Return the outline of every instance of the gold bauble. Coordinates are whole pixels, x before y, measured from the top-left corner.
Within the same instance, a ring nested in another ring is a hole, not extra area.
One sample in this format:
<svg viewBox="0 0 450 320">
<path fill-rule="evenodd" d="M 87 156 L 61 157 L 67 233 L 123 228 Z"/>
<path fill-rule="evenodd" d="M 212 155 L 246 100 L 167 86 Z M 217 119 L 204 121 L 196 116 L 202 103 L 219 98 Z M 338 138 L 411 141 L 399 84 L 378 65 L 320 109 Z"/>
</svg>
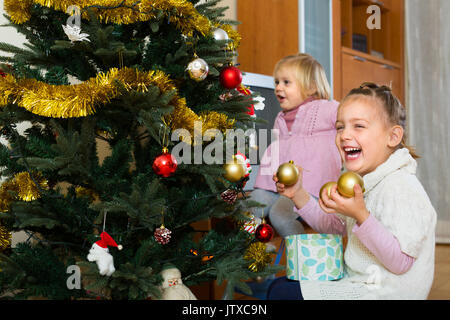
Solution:
<svg viewBox="0 0 450 320">
<path fill-rule="evenodd" d="M 233 155 L 233 159 L 229 162 L 224 165 L 225 175 L 224 173 L 224 178 L 231 182 L 237 182 L 244 178 L 245 174 L 245 170 L 243 164 L 234 156 Z"/>
<path fill-rule="evenodd" d="M 319 193 L 319 197 L 323 196 L 322 195 L 322 192 L 325 188 L 327 191 L 328 197 L 331 197 L 331 189 L 334 188 L 332 187 L 338 183 L 335 182 L 328 182 L 324 184 L 321 188 Z"/>
<path fill-rule="evenodd" d="M 278 170 L 277 171 L 277 175 L 278 181 L 286 186 L 290 186 L 295 184 L 297 181 L 299 176 L 299 172 L 293 161 L 292 160 L 279 166 Z"/>
<path fill-rule="evenodd" d="M 345 197 L 350 198 L 354 197 L 354 191 L 353 189 L 355 184 L 359 184 L 361 187 L 363 193 L 365 191 L 363 178 L 358 174 L 354 172 L 349 171 L 342 174 L 339 178 L 337 182 L 338 188 L 337 187 L 339 194 L 340 194 Z"/>
</svg>

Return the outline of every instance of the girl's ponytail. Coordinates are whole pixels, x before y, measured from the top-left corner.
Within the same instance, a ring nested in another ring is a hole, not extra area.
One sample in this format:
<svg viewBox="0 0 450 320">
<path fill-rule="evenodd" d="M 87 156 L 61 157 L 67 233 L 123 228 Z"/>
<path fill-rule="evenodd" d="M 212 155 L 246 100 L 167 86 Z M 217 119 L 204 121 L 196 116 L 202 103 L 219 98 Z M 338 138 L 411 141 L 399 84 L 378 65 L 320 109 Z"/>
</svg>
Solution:
<svg viewBox="0 0 450 320">
<path fill-rule="evenodd" d="M 414 147 L 411 146 L 406 144 L 406 139 L 405 135 L 404 135 L 400 144 L 401 147 L 406 148 L 408 149 L 411 156 L 415 159 L 421 158 L 420 157 L 417 153 Z"/>
</svg>

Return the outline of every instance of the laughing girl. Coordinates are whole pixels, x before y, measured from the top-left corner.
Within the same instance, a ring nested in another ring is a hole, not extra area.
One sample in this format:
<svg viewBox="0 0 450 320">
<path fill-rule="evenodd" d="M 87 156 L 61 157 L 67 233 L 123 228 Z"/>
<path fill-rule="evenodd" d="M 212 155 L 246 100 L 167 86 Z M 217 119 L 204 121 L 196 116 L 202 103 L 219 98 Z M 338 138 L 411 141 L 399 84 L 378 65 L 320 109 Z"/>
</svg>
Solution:
<svg viewBox="0 0 450 320">
<path fill-rule="evenodd" d="M 348 235 L 348 241 L 344 256 L 345 268 L 345 277 L 337 281 L 304 281 L 287 284 L 285 279 L 276 279 L 269 291 L 269 299 L 286 299 L 281 292 L 288 292 L 287 286 L 295 286 L 297 299 L 427 299 L 433 280 L 434 265 L 436 213 L 425 190 L 415 175 L 418 157 L 410 147 L 405 144 L 406 113 L 404 108 L 388 87 L 365 82 L 361 87 L 352 90 L 339 106 L 336 124 L 336 144 L 346 169 L 358 173 L 364 178 L 365 194 L 357 183 L 354 188 L 355 196 L 351 198 L 342 197 L 334 185 L 329 196 L 324 189 L 319 200 L 315 201 L 303 188 L 301 179 L 291 188 L 277 182 L 276 175 L 274 179 L 279 193 L 293 200 L 298 213 L 312 228 L 321 233 Z"/>
</svg>

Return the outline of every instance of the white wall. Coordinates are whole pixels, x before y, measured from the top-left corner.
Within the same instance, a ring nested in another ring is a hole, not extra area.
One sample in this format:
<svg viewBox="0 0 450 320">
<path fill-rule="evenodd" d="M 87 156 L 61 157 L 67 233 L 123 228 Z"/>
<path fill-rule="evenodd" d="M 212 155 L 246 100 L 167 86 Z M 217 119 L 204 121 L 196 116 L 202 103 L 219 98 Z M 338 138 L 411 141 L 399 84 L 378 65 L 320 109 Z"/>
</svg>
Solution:
<svg viewBox="0 0 450 320">
<path fill-rule="evenodd" d="M 220 4 L 220 6 L 228 6 L 229 8 L 225 13 L 225 18 L 230 19 L 237 20 L 237 0 L 223 0 Z"/>
<path fill-rule="evenodd" d="M 22 47 L 24 42 L 26 41 L 26 38 L 22 35 L 17 32 L 14 27 L 1 27 L 0 30 L 0 41 L 3 42 L 7 42 L 14 45 Z M 3 4 L 4 0 L 0 0 L 0 25 L 4 25 L 10 22 L 2 15 L 6 13 L 5 12 L 3 8 Z"/>
<path fill-rule="evenodd" d="M 238 0 L 223 0 L 216 6 L 220 7 L 224 7 L 228 6 L 229 8 L 225 13 L 225 18 L 227 19 L 231 19 L 236 20 L 237 15 L 236 12 L 237 3 L 235 2 Z M 199 4 L 204 3 L 205 3 L 209 0 L 203 0 L 199 1 Z"/>
</svg>

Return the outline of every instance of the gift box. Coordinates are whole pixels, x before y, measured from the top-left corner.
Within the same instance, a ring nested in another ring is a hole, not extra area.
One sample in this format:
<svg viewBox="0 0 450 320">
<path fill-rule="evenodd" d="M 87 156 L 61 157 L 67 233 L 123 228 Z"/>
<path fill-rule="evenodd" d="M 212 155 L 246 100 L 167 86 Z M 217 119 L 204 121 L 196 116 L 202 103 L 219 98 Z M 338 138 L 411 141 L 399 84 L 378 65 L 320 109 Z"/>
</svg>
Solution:
<svg viewBox="0 0 450 320">
<path fill-rule="evenodd" d="M 343 266 L 343 245 L 342 236 L 330 234 L 300 234 L 285 237 L 286 247 L 286 278 L 293 280 L 337 280 L 343 277 L 344 273 Z"/>
</svg>

